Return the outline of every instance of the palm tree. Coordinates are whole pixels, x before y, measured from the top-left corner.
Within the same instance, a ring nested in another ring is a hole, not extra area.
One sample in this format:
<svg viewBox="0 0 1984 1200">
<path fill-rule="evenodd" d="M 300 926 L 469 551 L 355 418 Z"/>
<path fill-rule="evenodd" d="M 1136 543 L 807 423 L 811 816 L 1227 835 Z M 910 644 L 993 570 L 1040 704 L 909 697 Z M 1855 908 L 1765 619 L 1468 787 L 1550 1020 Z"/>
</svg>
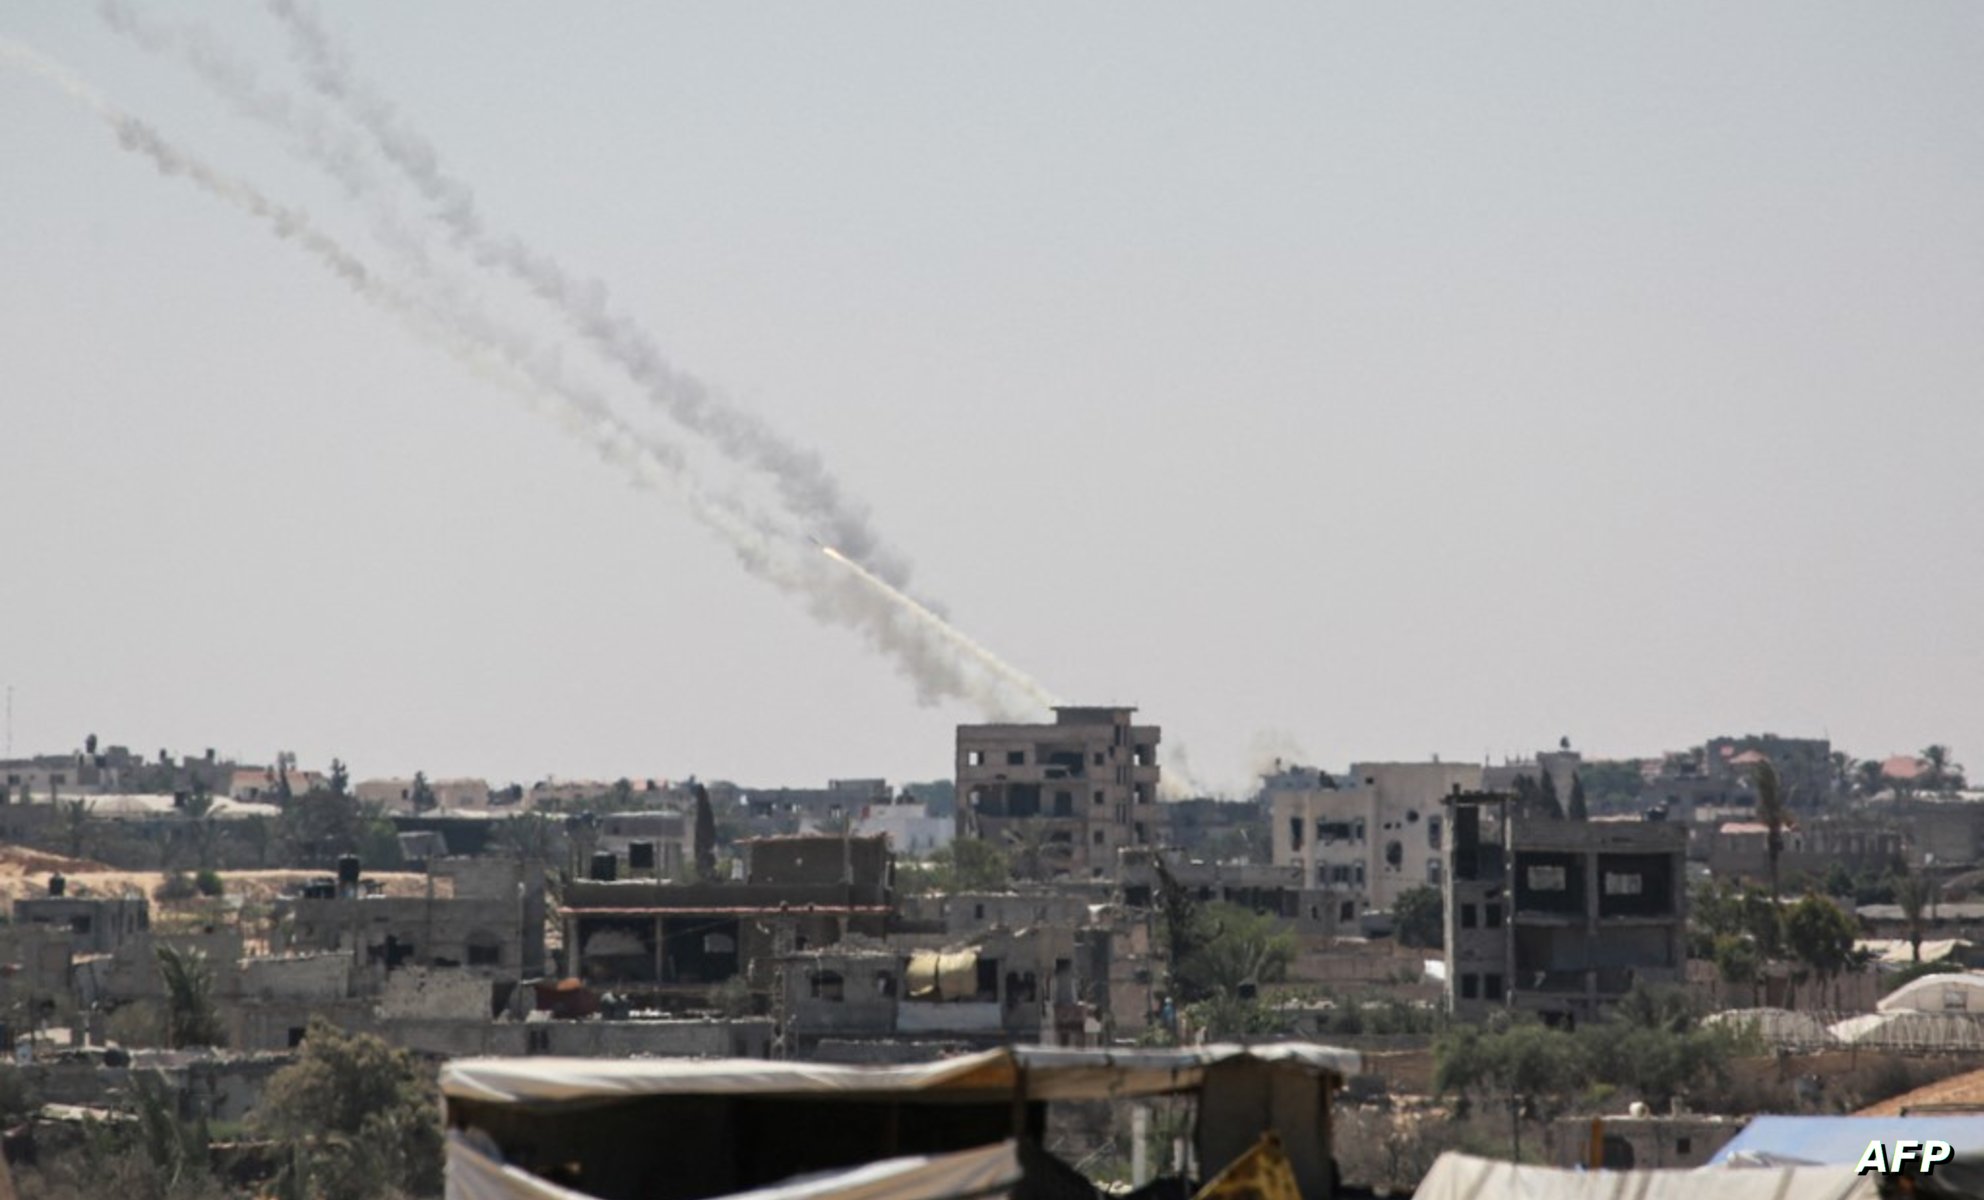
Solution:
<svg viewBox="0 0 1984 1200">
<path fill-rule="evenodd" d="M 1923 783 L 1929 790 L 1937 792 L 1951 792 L 1963 789 L 1965 785 L 1962 766 L 1952 762 L 1949 748 L 1942 744 L 1933 744 L 1923 748 L 1920 755 L 1926 766 Z"/>
<path fill-rule="evenodd" d="M 1912 952 L 1912 961 L 1919 964 L 1921 945 L 1926 928 L 1925 913 L 1930 897 L 1931 887 L 1922 874 L 1910 871 L 1896 881 L 1895 896 L 1905 921 Z"/>
<path fill-rule="evenodd" d="M 167 1040 L 170 1048 L 217 1045 L 222 1039 L 221 1025 L 213 997 L 214 977 L 204 953 L 196 949 L 184 950 L 168 944 L 155 947 L 165 988 L 167 1004 Z"/>
<path fill-rule="evenodd" d="M 1778 774 L 1773 764 L 1766 760 L 1757 764 L 1753 777 L 1756 793 L 1756 808 L 1759 821 L 1766 826 L 1771 897 L 1774 903 L 1779 897 L 1779 863 L 1783 847 L 1783 830 L 1787 822 L 1787 809 Z"/>
<path fill-rule="evenodd" d="M 1853 790 L 1857 760 L 1850 754 L 1844 751 L 1833 751 L 1831 757 L 1833 784 L 1835 794 L 1842 797 L 1851 795 Z"/>
</svg>

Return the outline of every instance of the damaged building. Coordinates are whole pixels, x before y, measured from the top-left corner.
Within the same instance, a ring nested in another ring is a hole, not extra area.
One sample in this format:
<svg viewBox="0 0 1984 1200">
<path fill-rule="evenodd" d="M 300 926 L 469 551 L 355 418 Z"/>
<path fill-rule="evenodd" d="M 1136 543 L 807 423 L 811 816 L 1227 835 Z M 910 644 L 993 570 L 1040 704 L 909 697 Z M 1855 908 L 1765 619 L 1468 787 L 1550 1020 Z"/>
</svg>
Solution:
<svg viewBox="0 0 1984 1200">
<path fill-rule="evenodd" d="M 959 803 L 956 816 L 958 837 L 981 837 L 1036 861 L 1026 867 L 1042 878 L 1100 879 L 1112 874 L 1120 849 L 1156 844 L 1162 833 L 1157 805 L 1159 726 L 1133 724 L 1134 707 L 1064 707 L 1055 708 L 1055 723 L 963 725 L 957 728 L 956 774 Z"/>
<path fill-rule="evenodd" d="M 1443 806 L 1450 826 L 1444 911 L 1446 1004 L 1457 1017 L 1478 1018 L 1503 1007 L 1533 1012 L 1550 1021 L 1573 1022 L 1591 1017 L 1639 984 L 1678 984 L 1684 981 L 1686 964 L 1685 826 L 1663 821 L 1549 819 L 1517 813 L 1511 797 L 1497 793 L 1453 793 Z"/>
</svg>

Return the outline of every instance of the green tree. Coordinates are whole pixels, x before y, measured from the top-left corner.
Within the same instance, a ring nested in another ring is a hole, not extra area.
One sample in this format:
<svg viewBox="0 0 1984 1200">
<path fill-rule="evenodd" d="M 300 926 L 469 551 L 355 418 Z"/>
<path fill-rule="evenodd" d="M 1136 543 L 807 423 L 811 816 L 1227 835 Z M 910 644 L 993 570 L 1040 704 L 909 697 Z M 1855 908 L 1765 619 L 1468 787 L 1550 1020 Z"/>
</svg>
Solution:
<svg viewBox="0 0 1984 1200">
<path fill-rule="evenodd" d="M 341 759 L 333 758 L 327 783 L 329 794 L 338 797 L 347 797 L 349 790 L 349 774 L 346 766 Z"/>
<path fill-rule="evenodd" d="M 1784 918 L 1784 937 L 1786 949 L 1823 988 L 1853 965 L 1856 930 L 1853 918 L 1831 900 L 1816 894 L 1809 894 L 1788 909 Z"/>
<path fill-rule="evenodd" d="M 1931 898 L 1931 887 L 1928 880 L 1920 873 L 1911 871 L 1903 874 L 1895 882 L 1895 903 L 1901 908 L 1912 953 L 1912 961 L 1919 964 L 1921 960 L 1921 946 L 1926 930 L 1926 911 Z"/>
<path fill-rule="evenodd" d="M 1780 897 L 1779 863 L 1784 847 L 1783 832 L 1788 820 L 1786 799 L 1782 792 L 1779 774 L 1771 762 L 1764 760 L 1756 765 L 1753 775 L 1756 797 L 1756 807 L 1758 820 L 1765 825 L 1767 834 L 1766 846 L 1771 897 L 1774 901 Z"/>
<path fill-rule="evenodd" d="M 707 789 L 703 784 L 697 783 L 694 788 L 695 803 L 693 843 L 696 877 L 707 882 L 715 878 L 717 841 L 715 817 Z"/>
<path fill-rule="evenodd" d="M 82 857 L 93 832 L 88 802 L 80 798 L 75 800 L 57 802 L 64 842 L 68 855 L 73 858 Z"/>
<path fill-rule="evenodd" d="M 1186 1002 L 1219 997 L 1241 997 L 1252 987 L 1284 981 L 1297 952 L 1296 937 L 1277 920 L 1234 904 L 1220 902 L 1199 906 L 1184 957 L 1172 962 L 1172 976 L 1179 996 Z"/>
<path fill-rule="evenodd" d="M 1573 773 L 1570 796 L 1567 812 L 1568 819 L 1576 821 L 1585 821 L 1589 819 L 1589 812 L 1585 788 L 1581 774 Z"/>
<path fill-rule="evenodd" d="M 409 795 L 410 805 L 415 814 L 423 813 L 438 807 L 438 800 L 434 791 L 424 772 L 417 770 L 412 782 Z"/>
<path fill-rule="evenodd" d="M 432 1079 L 412 1055 L 368 1034 L 347 1034 L 318 1016 L 312 1019 L 295 1063 L 272 1076 L 254 1118 L 261 1131 L 289 1148 L 284 1180 L 295 1193 L 321 1200 L 373 1200 L 395 1194 L 432 1195 L 441 1187 L 442 1133 Z"/>
<path fill-rule="evenodd" d="M 1393 915 L 1394 936 L 1399 945 L 1417 948 L 1436 949 L 1444 947 L 1444 923 L 1442 894 L 1439 888 L 1421 885 L 1406 889 L 1399 894 L 1394 904 Z"/>
<path fill-rule="evenodd" d="M 1886 785 L 1883 762 L 1874 760 L 1859 762 L 1855 769 L 1859 793 L 1865 797 L 1871 797 L 1879 794 Z"/>
<path fill-rule="evenodd" d="M 1538 806 L 1541 814 L 1552 819 L 1562 820 L 1566 815 L 1553 777 L 1548 770 L 1542 770 L 1537 785 Z"/>
<path fill-rule="evenodd" d="M 182 950 L 169 944 L 159 944 L 155 949 L 165 992 L 166 1014 L 166 1040 L 170 1048 L 219 1045 L 224 1038 L 215 1004 L 213 973 L 204 953 L 197 949 Z"/>
<path fill-rule="evenodd" d="M 1921 749 L 1920 756 L 1925 765 L 1922 783 L 1927 789 L 1940 793 L 1947 793 L 1962 790 L 1966 785 L 1962 767 L 1952 761 L 1948 746 L 1941 744 L 1932 744 Z"/>
</svg>

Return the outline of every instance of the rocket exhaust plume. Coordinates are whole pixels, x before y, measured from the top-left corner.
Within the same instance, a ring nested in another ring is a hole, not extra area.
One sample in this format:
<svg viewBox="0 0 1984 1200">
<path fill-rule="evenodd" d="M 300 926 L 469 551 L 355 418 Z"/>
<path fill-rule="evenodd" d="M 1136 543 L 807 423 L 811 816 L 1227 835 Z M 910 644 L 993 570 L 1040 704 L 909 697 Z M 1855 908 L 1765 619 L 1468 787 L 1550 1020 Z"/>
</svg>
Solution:
<svg viewBox="0 0 1984 1200">
<path fill-rule="evenodd" d="M 815 618 L 853 628 L 911 679 L 922 702 L 964 697 L 991 714 L 1012 713 L 1015 691 L 1035 699 L 1047 693 L 933 613 L 838 553 L 831 557 L 856 572 L 823 571 L 818 558 L 784 552 L 797 538 L 789 524 L 702 490 L 677 449 L 626 425 L 599 396 L 566 380 L 522 338 L 458 299 L 437 310 L 401 294 L 296 208 L 271 200 L 252 186 L 175 147 L 153 128 L 122 111 L 68 70 L 14 40 L 0 37 L 0 58 L 43 79 L 85 105 L 112 130 L 122 147 L 149 159 L 162 173 L 187 178 L 201 189 L 260 220 L 371 301 L 480 374 L 493 378 L 551 415 L 639 485 L 681 487 L 696 518 L 728 542 L 747 571 L 787 593 L 804 599 Z M 960 655 L 977 662 L 977 671 L 960 661 Z"/>
<path fill-rule="evenodd" d="M 908 567 L 880 543 L 863 508 L 846 496 L 838 480 L 814 452 L 791 443 L 755 415 L 726 400 L 707 383 L 673 365 L 645 329 L 616 310 L 602 282 L 575 278 L 564 266 L 513 236 L 490 231 L 479 212 L 472 189 L 444 169 L 435 146 L 407 123 L 389 101 L 355 74 L 350 55 L 301 0 L 266 0 L 288 31 L 294 56 L 310 86 L 343 109 L 371 138 L 382 155 L 413 185 L 457 243 L 482 265 L 509 273 L 562 315 L 568 324 L 641 388 L 648 399 L 682 426 L 707 439 L 726 456 L 771 478 L 790 510 L 806 519 L 810 530 L 900 590 L 907 586 Z"/>
<path fill-rule="evenodd" d="M 845 567 L 861 580 L 906 608 L 921 622 L 975 658 L 984 666 L 1046 708 L 1055 706 L 1060 702 L 1036 682 L 954 627 L 916 601 L 832 547 L 822 544 L 819 548 L 829 558 Z"/>
</svg>

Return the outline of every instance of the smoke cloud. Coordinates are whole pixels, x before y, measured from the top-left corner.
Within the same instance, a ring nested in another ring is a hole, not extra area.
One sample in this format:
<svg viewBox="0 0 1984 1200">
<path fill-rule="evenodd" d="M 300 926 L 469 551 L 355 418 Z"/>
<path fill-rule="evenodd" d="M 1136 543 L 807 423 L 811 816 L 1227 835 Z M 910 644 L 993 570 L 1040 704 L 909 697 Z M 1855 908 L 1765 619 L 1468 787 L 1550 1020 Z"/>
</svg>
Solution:
<svg viewBox="0 0 1984 1200">
<path fill-rule="evenodd" d="M 604 283 L 576 278 L 560 264 L 514 236 L 491 232 L 480 213 L 472 189 L 446 171 L 433 144 L 409 125 L 390 102 L 355 74 L 349 53 L 300 0 L 268 0 L 268 5 L 290 34 L 292 53 L 309 85 L 340 107 L 371 137 L 379 151 L 417 190 L 460 247 L 485 266 L 509 273 L 562 315 L 571 327 L 638 384 L 648 399 L 681 425 L 708 439 L 727 456 L 770 477 L 790 509 L 808 520 L 810 533 L 841 550 L 898 589 L 907 588 L 907 563 L 882 545 L 863 508 L 851 500 L 816 453 L 792 443 L 753 414 L 728 401 L 704 381 L 674 366 L 643 327 L 615 311 Z"/>
<path fill-rule="evenodd" d="M 422 338 L 551 416 L 639 486 L 682 492 L 692 515 L 731 546 L 744 570 L 804 602 L 814 618 L 854 629 L 912 682 L 920 703 L 962 698 L 994 716 L 1013 716 L 1033 703 L 1052 700 L 1038 685 L 937 616 L 850 561 L 796 552 L 798 537 L 788 521 L 702 489 L 678 448 L 626 424 L 599 394 L 563 376 L 555 360 L 525 336 L 458 297 L 441 302 L 419 300 L 395 288 L 297 208 L 283 204 L 167 141 L 158 131 L 115 106 L 66 69 L 18 42 L 0 37 L 0 58 L 49 81 L 104 120 L 122 147 L 147 159 L 164 175 L 180 177 L 268 226 L 279 237 L 304 251 L 363 298 L 398 317 Z M 217 84 L 252 90 L 253 78 L 222 69 L 202 76 Z M 288 110 L 279 104 L 262 104 L 257 111 L 275 116 Z M 176 36 L 158 44 L 193 47 L 196 41 Z M 221 65 L 209 49 L 202 61 Z"/>
</svg>

